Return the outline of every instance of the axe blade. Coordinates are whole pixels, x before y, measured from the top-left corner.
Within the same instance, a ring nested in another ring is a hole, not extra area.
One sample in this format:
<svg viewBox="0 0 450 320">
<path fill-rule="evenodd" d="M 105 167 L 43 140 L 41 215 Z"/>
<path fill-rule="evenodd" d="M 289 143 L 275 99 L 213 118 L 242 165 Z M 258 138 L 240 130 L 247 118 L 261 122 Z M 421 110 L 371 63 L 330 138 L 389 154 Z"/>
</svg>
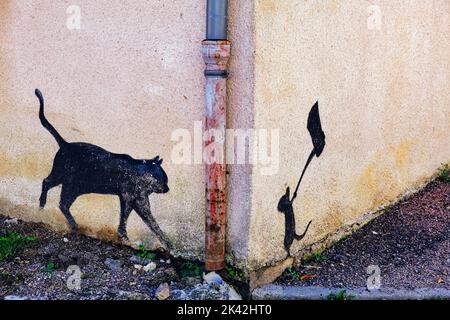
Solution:
<svg viewBox="0 0 450 320">
<path fill-rule="evenodd" d="M 318 158 L 320 156 L 325 146 L 325 135 L 322 129 L 320 117 L 319 112 L 319 106 L 317 101 L 312 108 L 310 112 L 308 117 L 307 128 L 311 136 L 315 154 Z"/>
</svg>

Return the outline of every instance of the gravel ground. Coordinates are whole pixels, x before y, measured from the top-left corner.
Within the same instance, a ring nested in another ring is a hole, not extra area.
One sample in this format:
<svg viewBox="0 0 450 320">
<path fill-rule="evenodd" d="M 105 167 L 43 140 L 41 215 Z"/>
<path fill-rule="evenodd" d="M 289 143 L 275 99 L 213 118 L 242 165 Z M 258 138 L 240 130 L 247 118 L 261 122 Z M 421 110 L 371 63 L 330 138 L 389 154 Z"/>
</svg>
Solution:
<svg viewBox="0 0 450 320">
<path fill-rule="evenodd" d="M 169 285 L 161 295 L 168 299 L 229 299 L 233 294 L 236 299 L 237 293 L 232 291 L 226 283 L 222 284 L 207 283 L 202 279 L 201 264 L 171 258 L 163 252 L 159 252 L 150 260 L 139 257 L 139 251 L 123 245 L 105 242 L 81 235 L 62 235 L 49 230 L 42 225 L 15 220 L 0 215 L 0 237 L 12 232 L 16 232 L 21 235 L 37 237 L 35 241 L 28 243 L 15 254 L 0 262 L 0 300 L 23 298 L 37 300 L 127 300 L 144 300 L 157 299 L 157 288 L 164 283 Z M 81 290 L 70 290 L 67 284 L 71 273 L 67 273 L 68 266 L 77 265 L 81 270 Z M 143 268 L 150 263 L 154 264 L 150 270 Z"/>
<path fill-rule="evenodd" d="M 227 284 L 207 283 L 197 274 L 201 265 L 191 263 L 195 270 L 194 275 L 182 274 L 185 261 L 171 258 L 161 251 L 152 260 L 156 269 L 145 271 L 144 266 L 150 263 L 138 257 L 139 251 L 117 244 L 105 242 L 80 235 L 63 235 L 49 230 L 42 225 L 13 220 L 0 215 L 0 236 L 13 231 L 25 236 L 33 236 L 37 239 L 19 250 L 16 254 L 0 262 L 0 300 L 8 296 L 25 297 L 33 299 L 79 299 L 90 300 L 157 299 L 157 287 L 165 283 L 169 284 L 170 290 L 169 299 L 217 299 L 240 298 Z M 396 205 L 351 236 L 341 241 L 318 257 L 326 257 L 324 262 L 311 261 L 298 268 L 286 272 L 275 282 L 282 285 L 315 286 L 342 288 L 360 288 L 366 286 L 367 278 L 366 268 L 370 265 L 378 265 L 381 271 L 381 284 L 383 288 L 450 288 L 450 184 L 436 181 L 431 183 L 419 193 Z M 77 265 L 82 271 L 81 290 L 72 291 L 66 286 L 70 275 L 66 271 L 70 265 Z M 223 272 L 222 277 L 230 281 Z"/>
<path fill-rule="evenodd" d="M 404 289 L 425 288 L 445 288 L 450 289 L 450 183 L 434 181 L 417 194 L 405 200 L 390 208 L 383 214 L 347 238 L 341 241 L 311 261 L 303 263 L 301 267 L 287 271 L 277 280 L 276 284 L 303 286 L 317 286 L 341 288 L 351 288 L 366 287 L 368 275 L 367 268 L 370 264 L 379 266 L 381 273 L 381 288 L 400 288 Z M 316 261 L 322 259 L 326 261 Z"/>
</svg>

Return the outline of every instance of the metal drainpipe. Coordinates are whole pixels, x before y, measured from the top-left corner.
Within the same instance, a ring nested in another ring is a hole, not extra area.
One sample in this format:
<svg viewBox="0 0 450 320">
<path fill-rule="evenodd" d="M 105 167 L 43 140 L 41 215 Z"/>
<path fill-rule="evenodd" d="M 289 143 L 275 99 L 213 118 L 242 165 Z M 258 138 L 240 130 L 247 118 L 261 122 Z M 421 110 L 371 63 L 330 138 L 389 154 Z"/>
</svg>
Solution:
<svg viewBox="0 0 450 320">
<path fill-rule="evenodd" d="M 225 266 L 226 211 L 226 173 L 225 150 L 226 112 L 227 107 L 226 92 L 226 86 L 228 73 L 227 65 L 230 55 L 231 45 L 227 38 L 228 10 L 228 0 L 207 0 L 207 26 L 206 39 L 202 43 L 202 53 L 205 64 L 205 75 L 206 79 L 205 88 L 205 113 L 204 126 L 205 138 L 204 147 L 208 156 L 205 165 L 206 208 L 205 213 L 206 224 L 205 247 L 205 267 L 207 271 L 222 270 Z"/>
</svg>

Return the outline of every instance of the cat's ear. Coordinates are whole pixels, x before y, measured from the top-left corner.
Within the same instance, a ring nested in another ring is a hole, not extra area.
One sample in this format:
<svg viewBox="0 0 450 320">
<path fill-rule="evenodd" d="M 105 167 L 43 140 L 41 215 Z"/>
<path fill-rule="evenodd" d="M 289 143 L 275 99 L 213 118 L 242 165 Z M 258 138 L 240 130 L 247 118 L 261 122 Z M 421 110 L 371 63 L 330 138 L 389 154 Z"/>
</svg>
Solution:
<svg viewBox="0 0 450 320">
<path fill-rule="evenodd" d="M 161 165 L 163 161 L 163 159 L 162 159 L 158 156 L 156 156 L 156 157 L 150 160 L 150 161 L 155 163 L 156 164 Z"/>
<path fill-rule="evenodd" d="M 285 195 L 287 195 L 289 198 L 290 194 L 290 187 L 287 187 Z"/>
<path fill-rule="evenodd" d="M 148 161 L 156 163 L 159 161 L 159 156 L 157 156 L 153 158 Z"/>
</svg>

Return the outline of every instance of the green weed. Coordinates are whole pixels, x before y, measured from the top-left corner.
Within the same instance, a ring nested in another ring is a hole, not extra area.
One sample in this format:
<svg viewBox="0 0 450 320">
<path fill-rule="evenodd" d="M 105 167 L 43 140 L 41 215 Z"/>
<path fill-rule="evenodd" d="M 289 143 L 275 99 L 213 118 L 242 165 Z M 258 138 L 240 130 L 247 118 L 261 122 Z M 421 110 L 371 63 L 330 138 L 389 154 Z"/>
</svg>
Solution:
<svg viewBox="0 0 450 320">
<path fill-rule="evenodd" d="M 438 178 L 436 178 L 440 181 L 448 183 L 450 183 L 450 164 L 444 164 L 446 165 L 441 165 L 443 166 L 439 169 Z"/>
<path fill-rule="evenodd" d="M 227 266 L 226 268 L 228 275 L 232 278 L 241 282 L 245 282 L 246 278 L 245 273 L 242 271 L 232 266 Z"/>
<path fill-rule="evenodd" d="M 204 268 L 193 262 L 187 261 L 188 262 L 184 262 L 181 267 L 179 272 L 181 277 L 200 277 L 205 270 L 204 269 Z"/>
<path fill-rule="evenodd" d="M 45 272 L 51 273 L 55 270 L 56 266 L 54 262 L 50 261 L 50 263 L 49 261 L 44 269 Z"/>
<path fill-rule="evenodd" d="M 287 274 L 293 279 L 297 281 L 300 281 L 301 280 L 301 276 L 300 275 L 294 268 L 290 267 L 287 269 L 286 270 Z"/>
<path fill-rule="evenodd" d="M 156 254 L 147 250 L 146 250 L 144 245 L 140 245 L 138 249 L 139 251 L 138 256 L 144 259 L 154 260 L 156 256 Z"/>
<path fill-rule="evenodd" d="M 318 250 L 307 256 L 303 259 L 304 263 L 320 263 L 326 261 L 327 259 L 326 255 L 323 252 L 323 251 Z"/>
<path fill-rule="evenodd" d="M 354 296 L 352 295 L 348 295 L 346 291 L 347 290 L 341 290 L 337 293 L 332 293 L 327 296 L 327 299 L 330 300 L 350 300 L 354 298 Z"/>
<path fill-rule="evenodd" d="M 0 237 L 0 262 L 7 258 L 13 256 L 21 249 L 25 247 L 29 244 L 37 240 L 37 238 L 33 236 L 23 236 L 15 232 L 10 232 Z"/>
</svg>

